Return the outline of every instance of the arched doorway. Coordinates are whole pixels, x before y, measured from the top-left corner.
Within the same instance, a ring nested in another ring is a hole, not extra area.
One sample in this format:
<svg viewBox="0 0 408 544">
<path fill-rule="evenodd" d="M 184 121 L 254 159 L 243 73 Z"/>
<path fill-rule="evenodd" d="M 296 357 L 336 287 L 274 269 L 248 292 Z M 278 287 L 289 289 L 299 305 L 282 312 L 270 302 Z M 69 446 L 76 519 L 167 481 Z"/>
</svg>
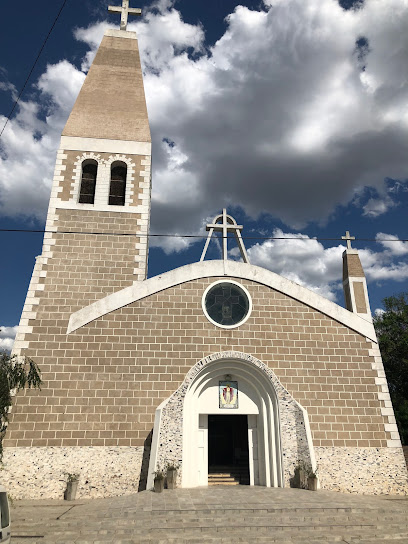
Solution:
<svg viewBox="0 0 408 544">
<path fill-rule="evenodd" d="M 226 424 L 234 417 L 241 416 L 246 418 L 249 484 L 276 487 L 289 486 L 296 466 L 303 462 L 315 469 L 316 465 L 307 411 L 298 403 L 282 385 L 272 370 L 254 356 L 234 351 L 214 353 L 197 362 L 191 369 L 178 389 L 156 409 L 148 472 L 147 489 L 153 486 L 154 471 L 164 468 L 168 462 L 180 465 L 178 485 L 184 487 L 194 487 L 208 484 L 208 418 L 223 416 Z M 220 408 L 220 382 L 236 382 L 238 394 L 238 405 L 227 410 Z"/>
<path fill-rule="evenodd" d="M 250 485 L 260 485 L 275 487 L 283 486 L 282 456 L 281 451 L 279 408 L 276 394 L 273 385 L 263 372 L 246 361 L 238 360 L 220 360 L 205 366 L 192 382 L 186 393 L 183 410 L 183 468 L 182 487 L 191 487 L 207 485 L 209 468 L 213 469 L 217 466 L 228 468 L 245 470 L 247 466 Z M 236 385 L 237 393 L 236 406 L 227 409 L 221 404 L 224 384 L 229 383 Z"/>
</svg>

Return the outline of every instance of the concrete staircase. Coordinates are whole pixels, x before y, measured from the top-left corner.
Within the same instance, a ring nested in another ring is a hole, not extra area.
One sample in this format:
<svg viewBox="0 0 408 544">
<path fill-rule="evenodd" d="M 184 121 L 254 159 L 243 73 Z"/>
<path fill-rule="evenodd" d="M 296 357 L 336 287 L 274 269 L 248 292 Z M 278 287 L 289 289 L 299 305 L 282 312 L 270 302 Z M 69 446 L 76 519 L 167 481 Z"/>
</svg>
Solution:
<svg viewBox="0 0 408 544">
<path fill-rule="evenodd" d="M 382 500 L 377 498 L 348 496 L 333 492 L 296 490 L 277 490 L 244 486 L 204 488 L 190 490 L 167 490 L 161 494 L 145 492 L 135 496 L 89 501 L 79 501 L 69 504 L 58 501 L 45 505 L 18 505 L 13 509 L 12 544 L 52 544 L 131 543 L 150 544 L 257 543 L 306 544 L 339 542 L 345 544 L 408 543 L 408 500 Z"/>
<path fill-rule="evenodd" d="M 220 485 L 239 485 L 239 480 L 238 480 L 230 473 L 225 472 L 227 473 L 220 472 L 222 473 L 210 473 L 208 476 L 208 484 L 209 486 Z"/>
<path fill-rule="evenodd" d="M 243 467 L 237 466 L 233 467 L 227 466 L 214 466 L 209 468 L 208 481 L 208 486 L 221 485 L 249 485 L 249 479 L 248 468 L 244 466 Z"/>
</svg>

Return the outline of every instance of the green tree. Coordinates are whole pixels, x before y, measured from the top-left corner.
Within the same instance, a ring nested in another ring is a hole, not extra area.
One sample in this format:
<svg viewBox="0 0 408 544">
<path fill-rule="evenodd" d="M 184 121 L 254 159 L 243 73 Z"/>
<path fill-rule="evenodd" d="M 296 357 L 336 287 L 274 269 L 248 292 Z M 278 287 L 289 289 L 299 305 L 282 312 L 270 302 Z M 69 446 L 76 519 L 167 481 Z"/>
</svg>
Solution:
<svg viewBox="0 0 408 544">
<path fill-rule="evenodd" d="M 374 324 L 378 338 L 384 366 L 397 423 L 403 444 L 408 444 L 408 291 L 401 294 L 385 298 L 383 301 L 385 311 L 374 318 Z"/>
<path fill-rule="evenodd" d="M 11 356 L 4 351 L 0 355 L 0 462 L 2 461 L 3 455 L 3 441 L 7 428 L 9 414 L 9 410 L 12 404 L 12 392 L 31 387 L 40 389 L 41 384 L 40 371 L 36 364 L 28 357 L 19 358 L 15 356 Z"/>
</svg>

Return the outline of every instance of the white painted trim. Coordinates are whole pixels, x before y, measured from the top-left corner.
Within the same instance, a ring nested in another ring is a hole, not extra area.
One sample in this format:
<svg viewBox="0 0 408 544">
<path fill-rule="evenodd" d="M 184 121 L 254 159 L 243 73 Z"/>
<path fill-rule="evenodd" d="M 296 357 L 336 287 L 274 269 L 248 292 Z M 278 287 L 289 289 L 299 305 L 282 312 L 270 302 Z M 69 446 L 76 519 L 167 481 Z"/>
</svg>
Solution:
<svg viewBox="0 0 408 544">
<path fill-rule="evenodd" d="M 315 293 L 271 271 L 249 264 L 229 260 L 225 261 L 218 260 L 216 261 L 204 261 L 184 266 L 133 285 L 110 295 L 72 314 L 70 318 L 67 333 L 68 334 L 104 315 L 158 292 L 186 282 L 203 278 L 222 276 L 234 277 L 253 281 L 281 292 L 315 309 L 377 343 L 375 331 L 373 325 L 359 316 L 345 309 Z"/>
<path fill-rule="evenodd" d="M 109 212 L 118 212 L 134 214 L 138 213 L 140 214 L 143 206 L 124 206 L 106 205 L 102 205 L 82 204 L 71 201 L 58 201 L 56 204 L 56 209 L 68 209 L 84 211 Z"/>
<path fill-rule="evenodd" d="M 149 490 L 153 488 L 154 484 L 154 472 L 160 469 L 164 469 L 164 467 L 157 467 L 158 447 L 158 441 L 160 434 L 161 415 L 163 409 L 169 401 L 169 398 L 166 398 L 158 407 L 155 412 L 155 419 L 154 423 L 152 440 L 150 452 L 148 472 L 147 479 L 146 489 Z"/>
<path fill-rule="evenodd" d="M 317 488 L 320 489 L 320 483 L 319 476 L 317 473 L 318 468 L 314 449 L 312 436 L 309 419 L 307 410 L 298 402 L 294 399 L 293 399 L 297 406 L 299 407 L 303 414 L 305 429 L 308 445 L 310 456 L 311 466 L 312 470 L 317 476 Z"/>
<path fill-rule="evenodd" d="M 369 298 L 367 284 L 365 277 L 349 276 L 343 282 L 343 289 L 345 293 L 347 288 L 350 295 L 351 305 L 352 303 L 353 313 L 358 315 L 362 318 L 372 323 L 372 317 Z M 357 305 L 355 297 L 354 284 L 356 283 L 362 283 L 363 287 L 367 312 L 357 312 Z"/>
<path fill-rule="evenodd" d="M 111 37 L 130 39 L 137 39 L 137 33 L 135 32 L 125 30 L 121 30 L 109 28 L 105 30 L 104 36 Z"/>
<path fill-rule="evenodd" d="M 68 136 L 62 136 L 61 141 L 60 148 L 66 151 L 90 152 L 103 153 L 115 153 L 127 155 L 151 155 L 151 142 L 139 142 L 124 140 L 117 140 L 93 138 L 89 138 Z"/>
<path fill-rule="evenodd" d="M 378 344 L 372 341 L 369 355 L 375 360 L 371 364 L 372 369 L 377 372 L 377 377 L 375 378 L 375 382 L 380 388 L 377 394 L 378 401 L 381 407 L 381 414 L 384 418 L 384 432 L 390 432 L 390 439 L 387 439 L 387 448 L 400 448 L 402 444 L 401 443 L 400 437 L 390 396 L 380 350 Z"/>
<path fill-rule="evenodd" d="M 202 299 L 202 307 L 204 314 L 209 321 L 216 326 L 220 328 L 227 329 L 233 329 L 238 327 L 245 323 L 250 316 L 252 311 L 252 299 L 247 289 L 242 285 L 235 281 L 228 279 L 223 280 L 219 280 L 209 285 L 203 294 Z M 248 311 L 245 317 L 241 321 L 236 324 L 232 325 L 223 325 L 213 320 L 209 315 L 205 304 L 207 295 L 210 290 L 217 285 L 226 283 L 235 285 L 236 286 L 243 291 L 247 298 L 249 303 Z"/>
</svg>

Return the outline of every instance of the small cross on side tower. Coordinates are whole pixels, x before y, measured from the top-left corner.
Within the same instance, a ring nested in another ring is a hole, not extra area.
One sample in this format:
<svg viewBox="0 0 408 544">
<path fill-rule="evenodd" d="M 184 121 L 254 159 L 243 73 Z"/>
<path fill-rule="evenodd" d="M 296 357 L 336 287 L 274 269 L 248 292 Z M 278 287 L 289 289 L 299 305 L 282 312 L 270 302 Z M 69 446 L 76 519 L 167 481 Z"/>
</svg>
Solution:
<svg viewBox="0 0 408 544">
<path fill-rule="evenodd" d="M 129 0 L 122 0 L 122 7 L 118 6 L 109 6 L 108 11 L 112 13 L 121 13 L 120 31 L 121 30 L 127 31 L 128 15 L 140 16 L 142 12 L 140 8 L 129 8 Z"/>
</svg>

